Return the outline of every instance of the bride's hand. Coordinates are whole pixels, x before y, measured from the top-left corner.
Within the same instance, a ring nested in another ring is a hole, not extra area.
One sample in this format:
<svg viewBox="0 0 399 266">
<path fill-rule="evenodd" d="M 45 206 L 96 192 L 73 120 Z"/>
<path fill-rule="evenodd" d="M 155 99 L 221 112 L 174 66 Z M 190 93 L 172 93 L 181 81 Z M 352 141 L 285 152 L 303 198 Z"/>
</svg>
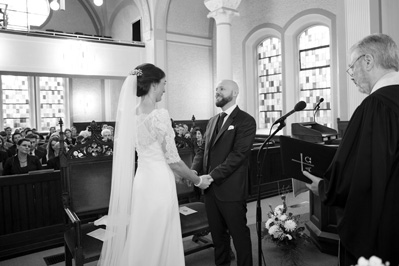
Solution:
<svg viewBox="0 0 399 266">
<path fill-rule="evenodd" d="M 209 175 L 203 175 L 199 177 L 202 179 L 202 182 L 200 186 L 198 186 L 202 189 L 207 189 L 213 181 L 212 177 Z"/>
</svg>

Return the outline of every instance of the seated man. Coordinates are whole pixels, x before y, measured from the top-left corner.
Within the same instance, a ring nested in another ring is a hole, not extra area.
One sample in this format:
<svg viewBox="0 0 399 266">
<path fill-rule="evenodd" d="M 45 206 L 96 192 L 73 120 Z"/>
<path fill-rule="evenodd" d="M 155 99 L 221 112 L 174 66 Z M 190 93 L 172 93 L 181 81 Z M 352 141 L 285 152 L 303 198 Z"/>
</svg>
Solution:
<svg viewBox="0 0 399 266">
<path fill-rule="evenodd" d="M 18 130 L 16 133 L 15 131 L 13 135 L 12 133 L 12 137 L 13 145 L 9 147 L 7 153 L 8 151 L 8 157 L 12 157 L 12 156 L 16 155 L 17 151 L 17 143 L 22 137 L 21 132 L 20 134 Z"/>
<path fill-rule="evenodd" d="M 46 164 L 47 160 L 46 157 L 47 152 L 45 148 L 41 146 L 38 146 L 38 139 L 39 139 L 38 135 L 31 133 L 26 136 L 26 138 L 30 140 L 32 144 L 31 147 L 31 155 L 34 155 L 39 158 L 39 159 L 42 164 Z"/>
</svg>

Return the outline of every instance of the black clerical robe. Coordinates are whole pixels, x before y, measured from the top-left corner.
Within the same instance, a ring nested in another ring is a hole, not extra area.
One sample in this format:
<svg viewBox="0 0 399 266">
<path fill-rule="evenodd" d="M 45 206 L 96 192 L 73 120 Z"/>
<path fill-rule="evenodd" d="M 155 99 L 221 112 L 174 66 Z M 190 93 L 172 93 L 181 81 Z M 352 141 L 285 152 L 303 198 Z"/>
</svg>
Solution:
<svg viewBox="0 0 399 266">
<path fill-rule="evenodd" d="M 399 84 L 381 88 L 368 96 L 355 111 L 349 123 L 339 148 L 331 165 L 325 176 L 326 180 L 319 183 L 319 190 L 322 201 L 327 205 L 337 207 L 338 231 L 341 241 L 346 250 L 357 258 L 361 256 L 368 258 L 373 255 L 380 257 L 383 261 L 390 261 L 391 265 L 398 265 L 399 261 Z"/>
</svg>

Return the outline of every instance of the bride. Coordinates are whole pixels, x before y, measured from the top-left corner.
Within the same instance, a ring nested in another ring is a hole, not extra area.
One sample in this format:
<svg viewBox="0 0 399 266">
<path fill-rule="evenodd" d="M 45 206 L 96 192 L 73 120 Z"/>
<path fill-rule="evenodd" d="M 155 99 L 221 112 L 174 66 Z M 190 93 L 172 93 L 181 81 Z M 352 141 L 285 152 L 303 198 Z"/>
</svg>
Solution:
<svg viewBox="0 0 399 266">
<path fill-rule="evenodd" d="M 164 71 L 151 64 L 142 64 L 135 68 L 126 79 L 122 87 L 118 105 L 115 135 L 111 196 L 107 224 L 106 235 L 98 265 L 107 266 L 157 266 L 162 265 L 179 266 L 185 264 L 177 197 L 175 182 L 183 178 L 190 180 L 197 186 L 203 189 L 207 188 L 213 180 L 205 177 L 199 177 L 192 172 L 179 157 L 174 140 L 175 135 L 168 112 L 164 109 L 156 109 L 156 103 L 160 101 L 165 90 L 166 81 Z M 135 149 L 138 155 L 138 166 L 135 174 Z"/>
</svg>

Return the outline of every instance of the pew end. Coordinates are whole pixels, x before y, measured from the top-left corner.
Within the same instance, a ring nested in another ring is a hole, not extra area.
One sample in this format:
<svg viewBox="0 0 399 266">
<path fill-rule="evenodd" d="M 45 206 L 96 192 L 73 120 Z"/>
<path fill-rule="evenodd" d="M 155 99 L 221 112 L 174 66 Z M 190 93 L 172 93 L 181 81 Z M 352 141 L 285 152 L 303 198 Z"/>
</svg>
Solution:
<svg viewBox="0 0 399 266">
<path fill-rule="evenodd" d="M 103 142 L 100 135 L 95 128 L 96 124 L 92 124 L 92 136 L 83 143 L 72 147 L 68 152 L 64 152 L 60 155 L 61 163 L 61 169 L 63 184 L 63 207 L 67 223 L 66 229 L 64 233 L 64 238 L 65 260 L 67 266 L 72 266 L 72 259 L 75 259 L 75 266 L 81 266 L 87 263 L 98 260 L 100 256 L 102 247 L 102 241 L 87 234 L 101 228 L 93 224 L 93 221 L 107 214 L 109 205 L 112 174 L 112 165 L 113 143 L 107 142 Z"/>
</svg>

